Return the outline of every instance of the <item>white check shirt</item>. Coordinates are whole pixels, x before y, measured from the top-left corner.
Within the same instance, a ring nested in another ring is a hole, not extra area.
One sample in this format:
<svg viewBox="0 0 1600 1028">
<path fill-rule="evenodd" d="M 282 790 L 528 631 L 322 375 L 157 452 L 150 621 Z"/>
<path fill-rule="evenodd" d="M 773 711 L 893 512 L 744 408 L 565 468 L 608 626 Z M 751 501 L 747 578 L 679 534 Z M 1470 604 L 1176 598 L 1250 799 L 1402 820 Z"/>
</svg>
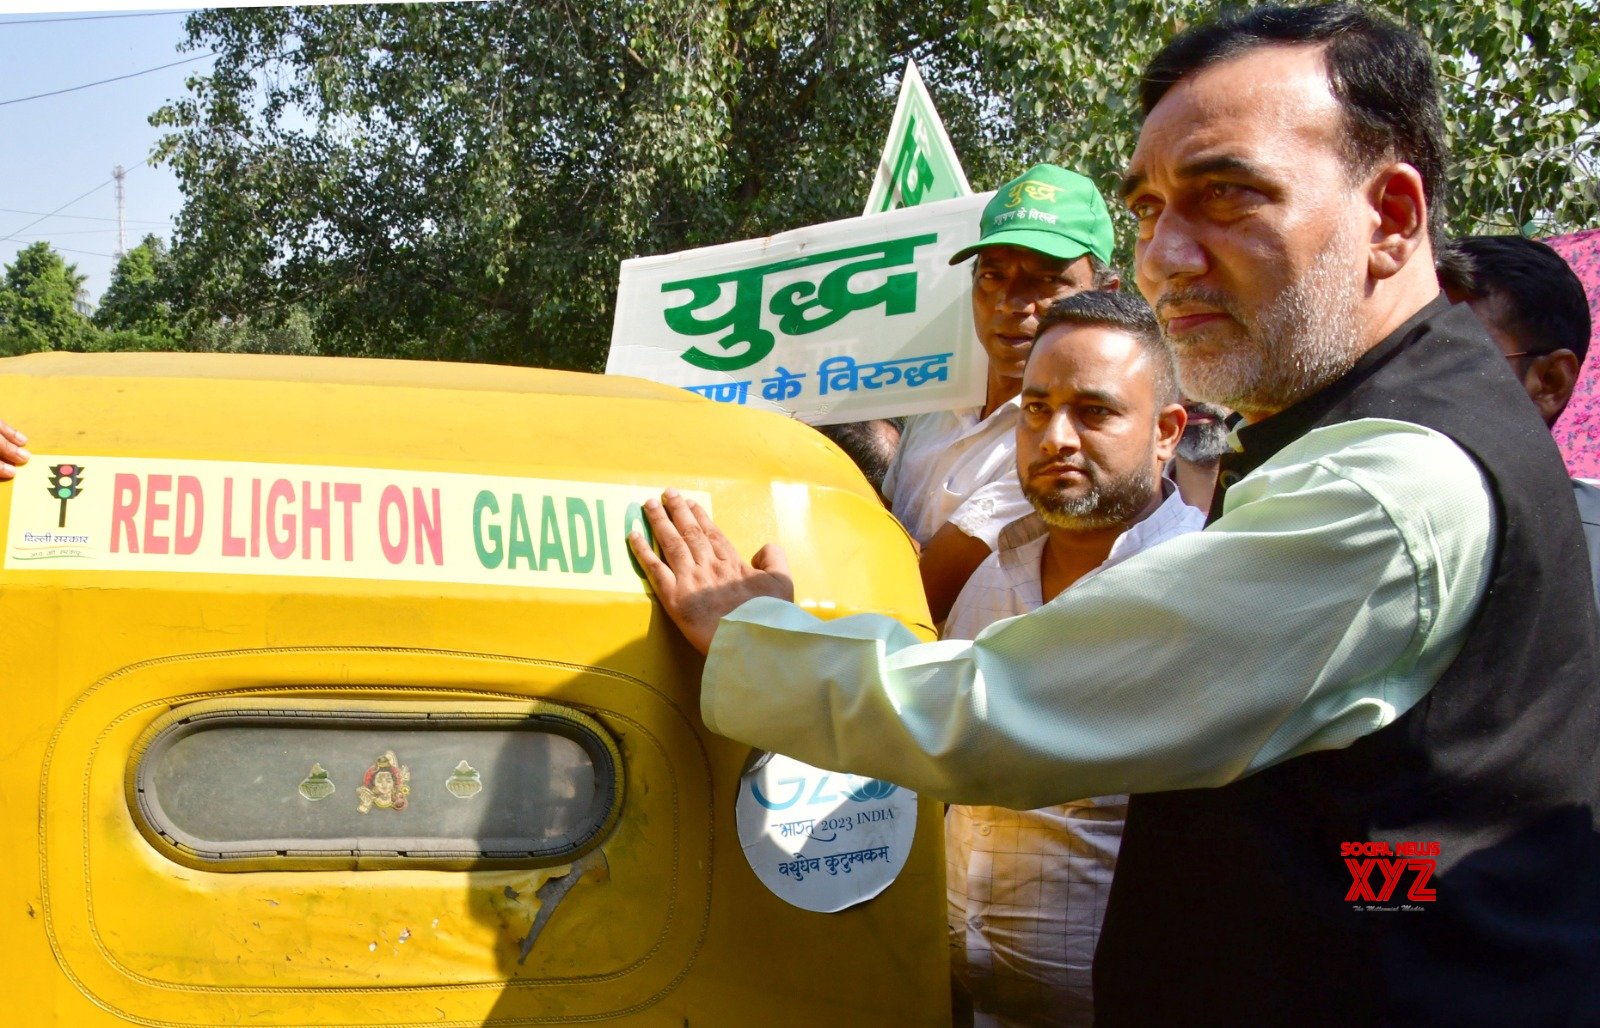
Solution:
<svg viewBox="0 0 1600 1028">
<path fill-rule="evenodd" d="M 1092 962 L 1119 848 L 1128 797 L 1121 795 L 1087 799 L 1030 811 L 1015 811 L 999 807 L 951 805 L 946 820 L 948 925 L 953 973 L 973 1000 L 975 1025 L 1092 1025 L 1093 1018 L 1091 978 Z M 960 595 L 945 626 L 944 638 L 971 639 L 993 622 L 1029 612 L 1042 605 L 1041 563 L 1046 537 L 1045 525 L 1031 514 L 1007 526 L 999 537 L 999 548 L 976 571 Z M 1165 540 L 1203 528 L 1205 514 L 1185 504 L 1171 483 L 1162 483 L 1166 499 L 1154 512 L 1118 537 L 1104 563 L 1079 581 Z"/>
</svg>

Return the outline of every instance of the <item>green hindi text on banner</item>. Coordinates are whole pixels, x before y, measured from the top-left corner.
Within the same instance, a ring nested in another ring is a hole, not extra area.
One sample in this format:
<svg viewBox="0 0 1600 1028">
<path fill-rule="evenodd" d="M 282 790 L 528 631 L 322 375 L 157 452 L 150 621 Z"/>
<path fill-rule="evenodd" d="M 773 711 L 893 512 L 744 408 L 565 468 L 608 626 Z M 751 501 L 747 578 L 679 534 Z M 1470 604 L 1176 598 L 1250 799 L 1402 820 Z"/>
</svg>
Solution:
<svg viewBox="0 0 1600 1028">
<path fill-rule="evenodd" d="M 714 401 L 783 412 L 816 425 L 960 408 L 981 403 L 985 386 L 984 356 L 971 340 L 970 270 L 948 264 L 952 255 L 975 240 L 986 194 L 803 228 L 771 237 L 622 262 L 608 371 L 682 387 Z"/>
</svg>

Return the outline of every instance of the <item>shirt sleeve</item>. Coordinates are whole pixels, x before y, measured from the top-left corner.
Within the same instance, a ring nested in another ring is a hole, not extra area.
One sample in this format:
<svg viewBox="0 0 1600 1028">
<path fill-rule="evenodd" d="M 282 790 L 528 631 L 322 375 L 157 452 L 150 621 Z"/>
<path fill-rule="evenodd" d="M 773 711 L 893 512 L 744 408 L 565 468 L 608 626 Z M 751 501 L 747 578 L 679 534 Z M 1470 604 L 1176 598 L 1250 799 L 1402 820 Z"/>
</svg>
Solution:
<svg viewBox="0 0 1600 1028">
<path fill-rule="evenodd" d="M 1002 478 L 979 487 L 952 512 L 948 521 L 966 535 L 984 542 L 992 552 L 998 550 L 998 536 L 1006 526 L 1034 511 L 1031 505 L 1023 495 L 1014 470 L 1009 463 Z"/>
<path fill-rule="evenodd" d="M 948 801 L 1028 809 L 1090 796 L 1220 785 L 1300 753 L 1342 747 L 1396 719 L 1424 695 L 1458 652 L 1489 577 L 1494 536 L 1492 501 L 1476 464 L 1447 437 L 1408 423 L 1369 419 L 1310 432 L 1228 491 L 1225 515 L 1204 531 L 1170 540 L 1076 585 L 1036 611 L 989 626 L 975 640 L 922 643 L 890 617 L 863 614 L 825 623 L 790 603 L 753 599 L 725 618 L 713 640 L 704 675 L 701 713 L 713 731 L 826 768 L 886 779 Z"/>
</svg>

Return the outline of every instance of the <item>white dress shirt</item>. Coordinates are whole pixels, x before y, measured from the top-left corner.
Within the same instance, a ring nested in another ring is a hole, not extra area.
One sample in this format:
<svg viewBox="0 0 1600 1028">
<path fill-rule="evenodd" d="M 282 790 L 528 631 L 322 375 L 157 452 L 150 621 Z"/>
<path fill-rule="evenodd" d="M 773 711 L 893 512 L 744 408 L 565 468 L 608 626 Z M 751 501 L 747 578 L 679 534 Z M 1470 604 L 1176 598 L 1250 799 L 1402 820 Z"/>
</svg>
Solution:
<svg viewBox="0 0 1600 1028">
<path fill-rule="evenodd" d="M 973 1000 L 975 1025 L 1092 1025 L 1092 961 L 1116 863 L 1127 800 L 1126 794 L 1079 800 L 1025 812 L 990 806 L 952 805 L 946 817 L 947 898 L 952 971 Z M 1048 531 L 1036 515 L 1029 514 L 1001 532 L 999 549 L 979 567 L 960 595 L 945 626 L 944 638 L 972 639 L 995 621 L 1024 614 L 1042 605 L 1041 564 Z M 1166 499 L 1155 511 L 1116 538 L 1105 561 L 1078 582 L 1165 540 L 1204 528 L 1205 514 L 1186 504 L 1170 482 L 1163 482 Z"/>
<path fill-rule="evenodd" d="M 1022 494 L 1015 473 L 1015 434 L 1020 411 L 1019 398 L 1012 398 L 983 419 L 980 408 L 930 413 L 908 417 L 895 456 L 886 475 L 883 487 L 893 513 L 919 543 L 924 544 L 947 522 L 995 550 L 1002 528 L 1032 511 Z"/>
</svg>

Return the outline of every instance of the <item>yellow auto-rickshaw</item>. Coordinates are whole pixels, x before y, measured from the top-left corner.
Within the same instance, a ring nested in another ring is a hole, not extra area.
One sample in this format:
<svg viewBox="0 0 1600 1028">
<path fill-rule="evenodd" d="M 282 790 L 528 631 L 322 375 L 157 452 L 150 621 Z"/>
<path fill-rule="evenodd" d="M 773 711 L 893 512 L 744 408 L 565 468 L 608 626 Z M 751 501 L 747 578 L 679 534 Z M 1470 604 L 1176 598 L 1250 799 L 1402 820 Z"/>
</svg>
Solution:
<svg viewBox="0 0 1600 1028">
<path fill-rule="evenodd" d="M 0 399 L 37 454 L 0 493 L 7 542 L 0 574 L 6 728 L 0 751 L 0 898 L 14 983 L 4 1022 L 21 1025 L 479 1025 L 595 1021 L 669 1025 L 925 1025 L 949 1020 L 939 807 L 913 802 L 900 841 L 862 841 L 895 786 L 817 770 L 756 784 L 750 749 L 706 732 L 698 715 L 699 662 L 652 600 L 624 542 L 644 499 L 671 485 L 701 499 L 745 554 L 770 538 L 789 549 L 800 603 L 824 615 L 883 610 L 915 627 L 928 622 L 910 543 L 845 456 L 808 427 L 635 380 L 484 366 L 251 356 L 42 354 L 0 361 Z M 861 830 L 851 851 L 810 853 L 819 825 Z M 774 817 L 764 836 L 735 817 L 752 796 Z"/>
</svg>

